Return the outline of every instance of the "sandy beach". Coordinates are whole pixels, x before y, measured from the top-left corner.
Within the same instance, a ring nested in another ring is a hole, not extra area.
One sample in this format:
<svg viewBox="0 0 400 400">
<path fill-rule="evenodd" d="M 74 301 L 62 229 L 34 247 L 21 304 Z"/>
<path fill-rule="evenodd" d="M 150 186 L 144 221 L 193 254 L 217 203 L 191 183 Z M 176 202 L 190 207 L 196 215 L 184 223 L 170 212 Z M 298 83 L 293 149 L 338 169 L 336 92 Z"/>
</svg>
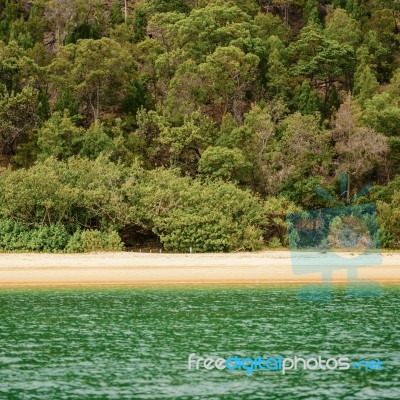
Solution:
<svg viewBox="0 0 400 400">
<path fill-rule="evenodd" d="M 223 254 L 158 254 L 122 252 L 118 253 L 68 254 L 0 254 L 0 287 L 23 286 L 79 286 L 102 285 L 186 285 L 217 284 L 277 284 L 314 283 L 321 282 L 321 274 L 315 266 L 320 264 L 322 268 L 329 268 L 326 255 L 314 253 L 302 253 L 293 256 L 289 251 L 272 251 L 268 252 Z M 357 268 L 357 278 L 385 284 L 400 284 L 400 254 L 396 253 L 383 254 L 380 264 Z M 347 283 L 347 269 L 333 270 L 333 283 Z M 298 257 L 304 265 L 301 272 L 293 268 L 293 257 Z"/>
</svg>

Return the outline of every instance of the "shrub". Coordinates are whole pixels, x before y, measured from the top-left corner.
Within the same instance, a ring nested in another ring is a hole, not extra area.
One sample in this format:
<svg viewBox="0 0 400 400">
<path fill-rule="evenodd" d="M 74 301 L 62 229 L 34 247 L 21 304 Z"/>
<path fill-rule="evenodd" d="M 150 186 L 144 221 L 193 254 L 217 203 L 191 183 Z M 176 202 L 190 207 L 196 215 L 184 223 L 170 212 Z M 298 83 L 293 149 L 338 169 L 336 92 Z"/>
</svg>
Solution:
<svg viewBox="0 0 400 400">
<path fill-rule="evenodd" d="M 224 147 L 217 146 L 211 147 L 204 151 L 199 162 L 199 171 L 200 173 L 213 178 L 225 180 L 225 181 L 237 179 L 249 165 L 246 161 L 244 156 L 241 150 L 237 148 L 231 149 Z"/>
<path fill-rule="evenodd" d="M 278 237 L 274 237 L 269 241 L 268 246 L 269 248 L 274 249 L 278 249 L 282 247 L 282 245 L 280 239 Z"/>
<path fill-rule="evenodd" d="M 15 223 L 10 220 L 0 220 L 0 251 L 10 251 L 23 250 L 28 240 L 27 228 L 20 224 Z"/>
<path fill-rule="evenodd" d="M 120 237 L 117 232 L 113 231 L 109 232 L 104 232 L 96 230 L 88 230 L 86 231 L 77 231 L 71 238 L 66 248 L 66 252 L 83 252 L 106 251 L 122 251 L 124 247 Z"/>
<path fill-rule="evenodd" d="M 159 237 L 164 246 L 167 250 L 188 252 L 190 247 L 196 252 L 251 250 L 256 250 L 262 247 L 262 233 L 260 227 L 262 219 L 262 206 L 258 198 L 247 191 L 239 189 L 235 184 L 218 181 L 202 181 L 178 177 L 172 171 L 158 170 L 149 172 L 143 182 L 138 185 L 127 190 L 127 196 L 148 224 Z"/>
<path fill-rule="evenodd" d="M 113 251 L 122 249 L 121 239 L 115 231 L 128 226 L 139 226 L 158 235 L 167 250 L 176 251 L 188 251 L 190 247 L 196 252 L 254 250 L 261 248 L 263 243 L 261 226 L 263 218 L 262 205 L 258 197 L 234 184 L 221 181 L 178 176 L 175 171 L 160 169 L 146 172 L 136 162 L 129 168 L 110 162 L 106 157 L 90 160 L 72 157 L 65 161 L 58 161 L 51 157 L 27 170 L 6 170 L 2 172 L 0 182 L 0 218 L 11 219 L 18 223 L 3 226 L 7 238 L 2 248 L 6 250 L 57 251 L 81 252 L 92 251 Z M 66 232 L 76 232 L 71 239 Z M 24 229 L 29 226 L 38 228 Z"/>
<path fill-rule="evenodd" d="M 33 251 L 52 252 L 63 251 L 68 243 L 69 235 L 63 226 L 59 225 L 41 226 L 30 228 L 22 224 L 9 220 L 0 220 L 0 251 Z"/>
<path fill-rule="evenodd" d="M 40 225 L 45 222 L 50 225 L 58 223 L 70 227 L 73 231 L 78 227 L 86 227 L 90 224 L 106 229 L 113 228 L 118 229 L 127 223 L 126 218 L 128 206 L 121 195 L 120 190 L 125 178 L 125 171 L 123 167 L 112 163 L 104 157 L 100 157 L 94 161 L 78 158 L 71 158 L 66 161 L 57 161 L 52 157 L 41 163 L 38 163 L 28 170 L 23 169 L 15 171 L 7 170 L 2 172 L 0 182 L 0 216 L 6 219 L 10 218 L 25 225 Z"/>
<path fill-rule="evenodd" d="M 33 251 L 54 252 L 61 251 L 65 249 L 68 243 L 70 236 L 64 227 L 60 225 L 52 225 L 50 226 L 41 226 L 36 228 L 30 231 L 28 243 L 26 245 L 26 249 Z"/>
<path fill-rule="evenodd" d="M 380 243 L 383 248 L 390 248 L 392 249 L 400 247 L 400 192 L 395 192 L 392 198 L 391 203 L 388 204 L 379 200 L 377 204 L 379 215 L 379 221 Z"/>
<path fill-rule="evenodd" d="M 269 241 L 269 247 L 274 248 L 284 246 L 288 246 L 288 231 L 287 216 L 289 214 L 301 211 L 301 208 L 285 197 L 269 197 L 264 202 L 264 228 L 265 236 Z"/>
</svg>

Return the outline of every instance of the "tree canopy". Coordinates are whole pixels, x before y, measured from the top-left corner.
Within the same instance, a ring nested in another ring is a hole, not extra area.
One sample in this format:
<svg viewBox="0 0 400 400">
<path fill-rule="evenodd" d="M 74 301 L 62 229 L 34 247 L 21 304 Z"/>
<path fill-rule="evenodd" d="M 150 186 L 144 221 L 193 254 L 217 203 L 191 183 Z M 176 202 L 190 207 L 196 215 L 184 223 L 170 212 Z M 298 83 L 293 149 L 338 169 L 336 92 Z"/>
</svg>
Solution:
<svg viewBox="0 0 400 400">
<path fill-rule="evenodd" d="M 19 248 L 82 251 L 99 247 L 121 249 L 121 237 L 128 246 L 135 245 L 138 236 L 145 237 L 170 251 L 213 251 L 254 250 L 266 245 L 287 246 L 285 216 L 287 212 L 329 207 L 328 201 L 318 196 L 315 189 L 321 185 L 334 193 L 344 172 L 349 176 L 346 194 L 348 200 L 367 183 L 376 187 L 365 199 L 378 202 L 385 246 L 400 247 L 400 231 L 389 215 L 398 213 L 400 194 L 399 178 L 400 170 L 400 7 L 398 1 L 321 1 L 185 0 L 158 1 L 42 0 L 20 1 L 0 0 L 0 233 L 19 232 L 13 245 L 1 244 L 0 249 Z M 58 238 L 48 249 L 40 238 L 54 235 Z"/>
</svg>

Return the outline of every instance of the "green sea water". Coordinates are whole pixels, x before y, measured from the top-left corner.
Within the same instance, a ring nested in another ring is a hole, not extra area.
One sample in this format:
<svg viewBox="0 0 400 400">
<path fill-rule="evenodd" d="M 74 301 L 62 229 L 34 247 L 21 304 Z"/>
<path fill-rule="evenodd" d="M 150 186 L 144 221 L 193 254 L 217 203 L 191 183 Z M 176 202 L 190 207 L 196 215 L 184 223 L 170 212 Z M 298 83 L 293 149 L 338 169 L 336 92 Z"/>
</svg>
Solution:
<svg viewBox="0 0 400 400">
<path fill-rule="evenodd" d="M 378 299 L 347 298 L 344 289 L 337 289 L 333 302 L 313 303 L 298 301 L 296 287 L 255 287 L 233 288 L 155 288 L 65 289 L 50 290 L 17 289 L 0 291 L 0 399 L 30 399 L 51 400 L 74 399 L 342 399 L 400 399 L 400 288 L 386 287 Z M 199 356 L 230 357 L 235 355 L 254 357 L 259 355 L 312 357 L 320 355 L 326 358 L 344 356 L 354 359 L 381 359 L 385 370 L 373 371 L 352 369 L 343 371 L 289 371 L 284 375 L 279 371 L 258 371 L 248 376 L 244 371 L 214 370 L 188 370 L 187 363 L 190 352 Z"/>
</svg>

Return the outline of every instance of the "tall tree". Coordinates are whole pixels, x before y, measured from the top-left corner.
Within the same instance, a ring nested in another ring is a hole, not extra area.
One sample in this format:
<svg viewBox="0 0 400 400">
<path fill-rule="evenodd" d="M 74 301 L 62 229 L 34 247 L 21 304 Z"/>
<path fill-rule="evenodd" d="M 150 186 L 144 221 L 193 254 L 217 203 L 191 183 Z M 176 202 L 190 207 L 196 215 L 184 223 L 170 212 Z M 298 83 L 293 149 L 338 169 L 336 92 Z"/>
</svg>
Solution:
<svg viewBox="0 0 400 400">
<path fill-rule="evenodd" d="M 336 150 L 338 157 L 338 172 L 344 172 L 348 174 L 347 191 L 347 202 L 350 201 L 352 181 L 360 180 L 366 172 L 371 171 L 378 161 L 383 161 L 389 150 L 387 138 L 383 135 L 378 133 L 371 128 L 359 125 L 359 117 L 351 96 L 349 95 L 346 100 L 340 107 L 335 117 L 333 124 L 333 133 L 336 144 Z"/>
<path fill-rule="evenodd" d="M 375 75 L 368 64 L 362 63 L 357 68 L 354 78 L 355 78 L 354 93 L 358 101 L 362 104 L 364 104 L 366 100 L 370 99 L 376 92 L 379 87 L 379 84 Z"/>
<path fill-rule="evenodd" d="M 338 7 L 328 18 L 324 32 L 326 37 L 331 40 L 335 40 L 341 44 L 345 45 L 349 45 L 355 48 L 359 43 L 361 39 L 361 33 L 360 26 L 359 22 L 349 16 L 346 11 Z"/>
<path fill-rule="evenodd" d="M 84 133 L 84 129 L 77 127 L 73 120 L 69 117 L 67 111 L 63 114 L 59 112 L 55 112 L 51 117 L 40 129 L 38 133 L 38 138 L 37 142 L 39 150 L 38 159 L 43 160 L 51 156 L 58 160 L 62 160 L 77 154 L 78 152 L 78 142 Z"/>
<path fill-rule="evenodd" d="M 350 90 L 352 85 L 352 77 L 355 66 L 355 53 L 353 48 L 346 44 L 341 44 L 335 40 L 331 40 L 326 38 L 318 25 L 313 22 L 302 29 L 299 39 L 290 45 L 289 50 L 292 59 L 294 63 L 292 70 L 293 75 L 308 78 L 316 89 L 322 89 L 324 94 L 324 109 L 325 113 L 330 112 L 328 101 L 331 89 L 333 89 L 335 83 L 341 80 L 345 89 Z"/>
<path fill-rule="evenodd" d="M 30 86 L 26 86 L 20 93 L 14 93 L 8 94 L 6 91 L 0 98 L 0 142 L 2 155 L 8 159 L 15 154 L 18 144 L 29 138 L 29 134 L 37 128 L 39 120 L 37 115 L 38 105 L 38 91 Z"/>
<path fill-rule="evenodd" d="M 329 176 L 330 169 L 332 164 L 332 150 L 329 144 L 331 140 L 331 132 L 321 129 L 318 116 L 310 115 L 302 115 L 297 112 L 288 117 L 280 123 L 281 138 L 275 137 L 264 156 L 264 181 L 268 193 L 275 196 L 284 183 L 295 181 L 312 176 Z"/>
<path fill-rule="evenodd" d="M 103 38 L 99 40 L 88 39 L 79 41 L 76 45 L 71 44 L 61 49 L 51 66 L 52 79 L 57 89 L 58 96 L 67 91 L 74 93 L 80 103 L 81 111 L 93 120 L 97 120 L 105 110 L 120 106 L 127 92 L 135 77 L 135 65 L 131 53 L 119 43 L 109 38 Z"/>
<path fill-rule="evenodd" d="M 208 112 L 217 114 L 218 121 L 222 121 L 222 116 L 231 111 L 236 121 L 241 122 L 244 113 L 246 109 L 246 104 L 245 100 L 246 92 L 250 90 L 256 79 L 256 74 L 259 58 L 255 55 L 250 53 L 244 54 L 242 50 L 233 46 L 227 47 L 219 47 L 212 55 L 208 56 L 206 62 L 199 66 L 199 72 L 204 84 L 200 89 L 203 104 L 208 104 L 214 108 Z"/>
</svg>

